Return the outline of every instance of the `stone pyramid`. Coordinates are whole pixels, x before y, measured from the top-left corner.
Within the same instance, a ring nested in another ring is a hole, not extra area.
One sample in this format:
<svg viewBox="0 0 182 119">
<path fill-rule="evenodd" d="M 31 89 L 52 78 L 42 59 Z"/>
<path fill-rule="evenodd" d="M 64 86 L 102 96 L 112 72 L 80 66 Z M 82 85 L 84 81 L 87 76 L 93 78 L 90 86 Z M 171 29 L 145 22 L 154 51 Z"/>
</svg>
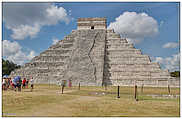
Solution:
<svg viewBox="0 0 182 119">
<path fill-rule="evenodd" d="M 171 78 L 168 70 L 161 70 L 159 64 L 151 62 L 149 56 L 143 55 L 139 49 L 134 48 L 133 44 L 128 43 L 126 39 L 122 39 L 119 34 L 117 34 L 111 29 L 107 29 L 106 24 L 106 18 L 79 18 L 77 22 L 77 30 L 73 30 L 68 36 L 64 37 L 64 39 L 59 41 L 57 44 L 53 45 L 43 52 L 38 56 L 34 57 L 31 61 L 20 68 L 11 73 L 11 77 L 18 75 L 22 77 L 28 78 L 33 77 L 36 83 L 47 83 L 55 84 L 63 80 L 70 81 L 72 82 L 72 85 L 77 85 L 81 82 L 81 85 L 91 86 L 114 85 L 132 85 L 135 83 L 144 83 L 150 85 L 158 85 L 160 81 L 167 81 Z"/>
</svg>

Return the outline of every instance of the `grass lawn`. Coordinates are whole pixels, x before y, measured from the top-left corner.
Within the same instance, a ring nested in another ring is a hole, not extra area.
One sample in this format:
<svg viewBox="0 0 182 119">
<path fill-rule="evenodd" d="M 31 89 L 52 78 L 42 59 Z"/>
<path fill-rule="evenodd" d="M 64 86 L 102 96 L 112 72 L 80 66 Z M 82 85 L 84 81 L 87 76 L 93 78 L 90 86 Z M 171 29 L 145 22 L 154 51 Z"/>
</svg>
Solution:
<svg viewBox="0 0 182 119">
<path fill-rule="evenodd" d="M 145 87 L 142 94 L 139 86 L 138 91 L 138 97 L 139 101 L 135 101 L 134 96 L 134 87 L 120 87 L 120 98 L 117 98 L 117 87 L 111 86 L 113 87 L 107 87 L 107 90 L 104 89 L 104 87 L 82 87 L 79 91 L 77 86 L 72 88 L 66 87 L 63 94 L 61 94 L 60 86 L 52 85 L 35 85 L 35 89 L 31 93 L 29 89 L 23 89 L 22 92 L 16 92 L 11 90 L 3 91 L 2 98 L 2 106 L 3 116 L 32 116 L 45 116 L 47 117 L 52 116 L 56 117 L 57 116 L 63 116 L 73 117 L 77 116 L 82 117 L 96 117 L 109 116 L 116 117 L 114 116 L 121 117 L 136 117 L 140 116 L 147 117 L 180 117 L 180 101 L 179 97 L 175 98 L 157 97 L 152 97 L 152 95 L 168 95 L 167 87 L 165 88 L 157 88 Z M 171 95 L 180 95 L 180 89 L 178 88 L 171 88 Z"/>
</svg>

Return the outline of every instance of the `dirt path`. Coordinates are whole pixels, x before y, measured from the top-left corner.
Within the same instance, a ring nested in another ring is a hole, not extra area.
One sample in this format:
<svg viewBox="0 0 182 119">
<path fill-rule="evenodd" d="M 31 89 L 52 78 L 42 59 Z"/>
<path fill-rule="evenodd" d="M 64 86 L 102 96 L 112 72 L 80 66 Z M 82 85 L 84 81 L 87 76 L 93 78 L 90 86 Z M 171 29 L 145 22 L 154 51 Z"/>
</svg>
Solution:
<svg viewBox="0 0 182 119">
<path fill-rule="evenodd" d="M 93 101 L 97 101 L 95 100 L 99 99 L 99 97 L 89 96 L 79 96 L 81 97 L 72 98 L 74 99 L 64 101 L 64 105 L 54 103 L 55 104 L 50 103 L 52 104 L 41 105 L 38 107 L 31 109 L 30 111 L 23 114 L 18 115 L 21 116 L 37 116 L 35 117 L 40 116 L 56 116 L 54 115 L 59 116 L 74 116 L 69 114 L 72 114 L 73 110 L 73 108 L 68 107 L 70 106 L 65 106 L 65 105 L 69 105 L 76 102 L 80 102 L 80 104 L 84 104 L 84 102 Z M 66 91 L 69 92 L 71 91 Z"/>
<path fill-rule="evenodd" d="M 84 104 L 88 102 L 93 102 L 101 98 L 93 96 L 85 96 L 69 95 L 74 98 L 72 98 L 67 100 L 64 100 L 64 102 L 53 103 L 49 103 L 45 104 L 45 103 L 39 105 L 33 106 L 29 109 L 28 110 L 27 112 L 22 110 L 17 113 L 17 116 L 29 116 L 33 117 L 51 116 L 74 116 L 69 114 L 73 114 L 73 112 L 77 111 L 77 108 L 71 108 L 74 104 L 75 102 L 80 104 Z M 43 95 L 52 96 L 70 96 L 67 94 L 78 91 L 76 90 L 65 90 L 63 95 L 61 91 L 62 90 L 56 90 L 40 89 L 38 90 L 36 89 L 32 92 L 28 91 L 30 90 L 25 90 L 21 92 L 16 92 L 12 94 L 16 95 L 18 97 L 23 95 L 40 96 L 38 95 L 45 96 Z M 77 106 L 79 107 L 78 104 Z M 10 94 L 7 95 L 10 95 L 11 93 Z"/>
</svg>

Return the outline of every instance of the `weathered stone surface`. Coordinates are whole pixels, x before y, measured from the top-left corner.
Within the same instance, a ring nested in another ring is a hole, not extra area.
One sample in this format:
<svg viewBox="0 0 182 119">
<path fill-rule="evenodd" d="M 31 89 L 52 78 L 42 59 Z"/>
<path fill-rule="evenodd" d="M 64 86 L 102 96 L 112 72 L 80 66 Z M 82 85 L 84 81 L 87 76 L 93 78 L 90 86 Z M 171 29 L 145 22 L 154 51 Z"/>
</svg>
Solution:
<svg viewBox="0 0 182 119">
<path fill-rule="evenodd" d="M 134 48 L 133 44 L 128 43 L 127 39 L 120 38 L 120 35 L 115 33 L 113 29 L 106 29 L 106 18 L 79 18 L 78 21 L 78 25 L 77 30 L 72 30 L 72 32 L 62 40 L 60 40 L 57 44 L 53 45 L 39 55 L 35 57 L 28 63 L 11 73 L 11 77 L 18 75 L 28 78 L 33 77 L 36 83 L 50 83 L 54 84 L 63 80 L 71 80 L 73 85 L 77 85 L 81 82 L 81 85 L 95 86 L 108 85 L 118 85 L 131 86 L 135 84 L 139 85 L 150 86 L 162 86 L 166 87 L 168 85 L 175 86 L 175 87 L 179 86 L 179 79 L 171 78 L 169 72 L 166 70 L 161 70 L 159 64 L 151 62 L 149 56 L 142 54 L 141 50 Z"/>
<path fill-rule="evenodd" d="M 67 68 L 63 78 L 67 80 L 72 80 L 73 85 L 78 85 L 81 81 L 82 85 L 101 85 L 102 83 L 103 78 L 104 54 L 105 39 L 106 31 L 104 30 L 81 30 L 74 32 L 78 35 L 75 38 L 74 50 L 73 51 L 70 60 L 69 60 Z"/>
</svg>

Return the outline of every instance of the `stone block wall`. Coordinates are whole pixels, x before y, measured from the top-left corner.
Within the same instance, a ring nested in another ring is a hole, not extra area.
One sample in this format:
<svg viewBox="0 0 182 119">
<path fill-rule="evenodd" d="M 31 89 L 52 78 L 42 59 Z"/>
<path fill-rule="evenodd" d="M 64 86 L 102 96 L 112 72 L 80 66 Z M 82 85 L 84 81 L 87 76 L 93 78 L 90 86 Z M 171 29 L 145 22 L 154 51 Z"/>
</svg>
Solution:
<svg viewBox="0 0 182 119">
<path fill-rule="evenodd" d="M 135 84 L 141 85 L 142 83 L 146 86 L 157 86 L 164 87 L 168 85 L 168 84 L 175 87 L 180 85 L 179 84 L 179 80 L 178 80 L 174 78 L 170 77 L 168 70 L 162 70 L 159 65 L 158 63 L 154 63 L 150 60 L 149 56 L 145 55 L 142 54 L 141 50 L 134 48 L 133 44 L 128 43 L 126 39 L 121 39 L 119 34 L 117 34 L 112 30 L 107 30 L 106 46 L 105 55 L 105 60 L 104 65 L 105 63 L 104 74 L 104 85 L 113 85 L 118 86 L 116 85 L 131 86 Z"/>
<path fill-rule="evenodd" d="M 91 28 L 96 29 L 106 29 L 106 18 L 79 18 L 77 21 L 77 29 L 80 30 L 93 29 Z"/>
</svg>

